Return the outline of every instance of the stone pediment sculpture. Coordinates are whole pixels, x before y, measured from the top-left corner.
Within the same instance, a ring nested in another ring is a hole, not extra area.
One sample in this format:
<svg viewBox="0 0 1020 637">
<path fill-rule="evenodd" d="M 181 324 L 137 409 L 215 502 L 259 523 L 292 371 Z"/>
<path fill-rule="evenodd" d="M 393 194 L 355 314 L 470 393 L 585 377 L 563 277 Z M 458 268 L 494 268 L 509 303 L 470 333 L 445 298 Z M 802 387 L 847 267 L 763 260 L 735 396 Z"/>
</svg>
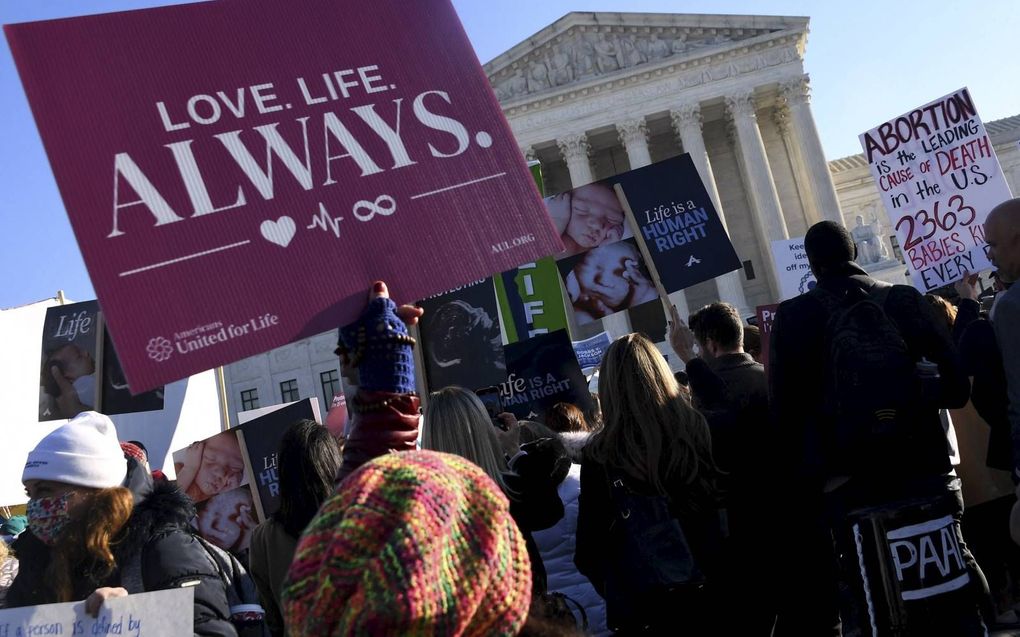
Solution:
<svg viewBox="0 0 1020 637">
<path fill-rule="evenodd" d="M 498 98 L 505 103 L 592 80 L 627 74 L 637 67 L 698 56 L 733 45 L 739 41 L 803 26 L 795 23 L 783 23 L 789 18 L 775 18 L 776 24 L 765 24 L 760 17 L 659 14 L 592 14 L 570 13 L 531 38 L 485 65 L 485 69 Z"/>
</svg>

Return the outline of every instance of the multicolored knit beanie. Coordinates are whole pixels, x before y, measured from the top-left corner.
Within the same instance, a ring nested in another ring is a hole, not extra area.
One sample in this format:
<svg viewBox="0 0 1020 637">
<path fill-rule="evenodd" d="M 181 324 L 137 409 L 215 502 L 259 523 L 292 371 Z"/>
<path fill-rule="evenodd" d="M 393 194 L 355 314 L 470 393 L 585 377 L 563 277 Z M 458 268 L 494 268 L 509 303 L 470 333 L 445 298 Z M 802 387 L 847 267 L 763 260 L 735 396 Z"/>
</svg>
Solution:
<svg viewBox="0 0 1020 637">
<path fill-rule="evenodd" d="M 337 354 L 348 359 L 347 364 L 359 369 L 360 387 L 370 391 L 380 391 L 404 394 L 415 392 L 415 384 L 413 350 L 416 341 L 409 336 L 407 327 L 396 313 L 397 305 L 386 296 L 372 299 L 357 321 L 340 329 Z"/>
<path fill-rule="evenodd" d="M 510 515 L 508 501 L 497 486 L 478 466 L 458 456 L 429 451 L 412 451 L 381 456 L 360 467 L 323 506 L 301 537 L 282 592 L 283 613 L 289 634 L 325 636 L 350 635 L 404 635 L 469 636 L 516 635 L 528 615 L 531 591 L 531 570 L 524 539 Z"/>
</svg>

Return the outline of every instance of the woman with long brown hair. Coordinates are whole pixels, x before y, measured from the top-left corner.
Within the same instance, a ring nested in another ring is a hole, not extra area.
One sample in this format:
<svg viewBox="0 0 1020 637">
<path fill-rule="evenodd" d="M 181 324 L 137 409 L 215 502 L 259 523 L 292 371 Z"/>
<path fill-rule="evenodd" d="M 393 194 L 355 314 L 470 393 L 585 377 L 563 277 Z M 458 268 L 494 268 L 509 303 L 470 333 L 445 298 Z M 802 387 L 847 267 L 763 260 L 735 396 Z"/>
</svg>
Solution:
<svg viewBox="0 0 1020 637">
<path fill-rule="evenodd" d="M 647 565 L 633 559 L 633 550 L 653 551 L 688 546 L 700 574 L 712 571 L 721 535 L 715 483 L 717 471 L 711 453 L 711 437 L 705 420 L 682 396 L 669 366 L 653 344 L 638 333 L 616 340 L 607 350 L 599 371 L 599 395 L 602 403 L 603 427 L 586 447 L 582 465 L 575 563 L 607 601 L 608 623 L 613 630 L 657 632 L 666 629 L 676 632 L 696 612 L 704 609 L 704 598 L 693 604 L 678 593 L 689 588 L 681 577 L 656 581 L 655 564 Z M 647 586 L 640 600 L 636 585 L 624 586 L 624 582 Z M 639 515 L 659 507 L 661 516 Z M 664 554 L 660 566 L 668 563 Z"/>
<path fill-rule="evenodd" d="M 95 412 L 83 412 L 44 438 L 29 454 L 22 477 L 28 496 L 28 529 L 19 536 L 13 547 L 20 561 L 19 572 L 7 594 L 6 607 L 13 607 L 86 600 L 86 609 L 95 614 L 106 598 L 193 585 L 195 591 L 194 634 L 236 636 L 230 617 L 225 585 L 203 545 L 189 532 L 189 520 L 195 515 L 191 501 L 170 482 L 153 484 L 149 471 L 133 458 L 125 458 L 111 419 Z"/>
</svg>

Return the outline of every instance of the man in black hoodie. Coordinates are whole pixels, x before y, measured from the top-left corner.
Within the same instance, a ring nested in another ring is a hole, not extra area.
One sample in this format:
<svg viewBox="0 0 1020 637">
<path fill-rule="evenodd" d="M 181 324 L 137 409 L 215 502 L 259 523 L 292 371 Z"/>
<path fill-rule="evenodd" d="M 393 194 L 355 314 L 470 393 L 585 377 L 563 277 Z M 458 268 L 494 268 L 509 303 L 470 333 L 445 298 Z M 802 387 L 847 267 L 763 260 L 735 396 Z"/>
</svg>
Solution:
<svg viewBox="0 0 1020 637">
<path fill-rule="evenodd" d="M 789 608 L 782 612 L 776 634 L 840 635 L 839 601 L 843 601 L 843 622 L 904 629 L 910 634 L 982 634 L 975 598 L 983 578 L 961 537 L 958 522 L 962 509 L 959 480 L 951 472 L 948 449 L 938 410 L 965 406 L 970 385 L 949 334 L 915 288 L 876 281 L 855 263 L 856 247 L 846 228 L 828 220 L 811 226 L 805 238 L 805 248 L 818 288 L 780 304 L 772 329 L 770 363 L 770 405 L 783 452 L 777 464 L 788 480 L 786 491 L 797 507 L 785 519 L 788 545 L 780 549 L 791 560 L 788 583 Z M 847 399 L 847 387 L 859 387 L 859 405 Z M 859 410 L 888 398 L 890 409 Z M 838 580 L 843 580 L 843 596 L 837 596 Z M 888 386 L 907 388 L 895 394 Z M 936 572 L 946 578 L 934 584 Z"/>
</svg>

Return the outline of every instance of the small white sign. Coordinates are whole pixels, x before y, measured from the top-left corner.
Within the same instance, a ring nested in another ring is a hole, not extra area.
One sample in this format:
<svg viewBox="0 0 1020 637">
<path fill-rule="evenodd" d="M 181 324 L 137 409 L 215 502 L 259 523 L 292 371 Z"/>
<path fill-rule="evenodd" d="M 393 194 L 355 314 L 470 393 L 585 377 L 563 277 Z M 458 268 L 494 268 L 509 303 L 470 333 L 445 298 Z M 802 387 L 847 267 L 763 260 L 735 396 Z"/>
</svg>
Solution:
<svg viewBox="0 0 1020 637">
<path fill-rule="evenodd" d="M 814 288 L 817 282 L 811 271 L 804 246 L 804 237 L 773 241 L 772 246 L 773 257 L 779 277 L 781 300 L 786 300 L 804 293 Z"/>
<path fill-rule="evenodd" d="M 94 636 L 121 635 L 127 637 L 161 637 L 167 635 L 188 635 L 194 633 L 194 588 L 188 587 L 130 595 L 105 601 L 96 618 L 86 615 L 83 602 L 51 604 L 0 610 L 0 637 L 27 637 L 39 635 Z"/>
</svg>

